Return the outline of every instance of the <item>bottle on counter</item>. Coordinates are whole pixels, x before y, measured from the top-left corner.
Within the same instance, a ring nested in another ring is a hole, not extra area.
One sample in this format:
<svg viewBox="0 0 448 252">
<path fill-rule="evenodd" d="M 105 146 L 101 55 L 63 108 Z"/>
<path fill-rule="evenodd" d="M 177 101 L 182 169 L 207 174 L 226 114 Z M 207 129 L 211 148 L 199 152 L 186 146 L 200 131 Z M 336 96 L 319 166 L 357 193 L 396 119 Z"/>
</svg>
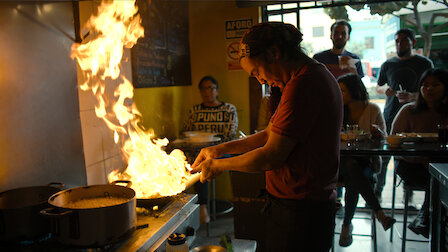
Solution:
<svg viewBox="0 0 448 252">
<path fill-rule="evenodd" d="M 188 252 L 189 250 L 188 244 L 187 244 L 185 235 L 180 233 L 174 233 L 170 235 L 167 241 L 166 248 L 166 252 Z"/>
</svg>

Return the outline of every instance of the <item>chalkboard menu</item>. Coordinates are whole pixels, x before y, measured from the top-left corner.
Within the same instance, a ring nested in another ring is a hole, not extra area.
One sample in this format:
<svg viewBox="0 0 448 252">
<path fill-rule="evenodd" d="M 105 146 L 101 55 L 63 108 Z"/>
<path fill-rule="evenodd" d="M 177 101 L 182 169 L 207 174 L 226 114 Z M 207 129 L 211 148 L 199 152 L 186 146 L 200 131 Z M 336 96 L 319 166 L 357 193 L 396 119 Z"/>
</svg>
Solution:
<svg viewBox="0 0 448 252">
<path fill-rule="evenodd" d="M 133 83 L 135 88 L 157 87 L 187 85 L 191 85 L 190 51 L 189 46 L 188 13 L 188 0 L 172 0 L 168 1 L 164 0 L 138 0 L 137 3 L 145 32 L 145 36 L 139 39 L 137 43 L 132 49 L 132 61 Z"/>
</svg>

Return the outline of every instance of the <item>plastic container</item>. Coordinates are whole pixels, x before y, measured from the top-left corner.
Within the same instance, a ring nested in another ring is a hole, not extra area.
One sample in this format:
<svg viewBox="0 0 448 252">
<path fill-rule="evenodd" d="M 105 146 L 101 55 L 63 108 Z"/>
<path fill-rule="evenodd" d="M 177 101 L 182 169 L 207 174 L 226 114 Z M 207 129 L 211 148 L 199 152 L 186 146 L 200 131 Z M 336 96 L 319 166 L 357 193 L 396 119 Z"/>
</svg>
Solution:
<svg viewBox="0 0 448 252">
<path fill-rule="evenodd" d="M 189 252 L 189 248 L 187 243 L 186 241 L 186 237 L 184 234 L 178 233 L 174 233 L 170 235 L 167 241 L 166 248 L 166 252 Z"/>
</svg>

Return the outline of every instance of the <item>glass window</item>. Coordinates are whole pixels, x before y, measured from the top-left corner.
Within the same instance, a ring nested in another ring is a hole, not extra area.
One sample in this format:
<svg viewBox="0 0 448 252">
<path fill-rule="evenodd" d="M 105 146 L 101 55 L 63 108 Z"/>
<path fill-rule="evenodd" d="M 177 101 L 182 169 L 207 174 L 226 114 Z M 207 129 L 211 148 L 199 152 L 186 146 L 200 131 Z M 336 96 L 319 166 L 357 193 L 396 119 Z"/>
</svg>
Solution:
<svg viewBox="0 0 448 252">
<path fill-rule="evenodd" d="M 280 10 L 281 8 L 281 4 L 276 4 L 278 5 L 267 5 L 267 9 L 268 11 L 275 10 Z"/>
<path fill-rule="evenodd" d="M 317 26 L 312 28 L 313 37 L 323 37 L 324 35 L 324 27 L 322 26 Z"/>
<path fill-rule="evenodd" d="M 366 49 L 373 49 L 374 47 L 374 37 L 365 37 L 365 45 Z"/>
<path fill-rule="evenodd" d="M 272 16 L 268 16 L 268 21 L 282 21 L 282 15 L 270 15 Z"/>
<path fill-rule="evenodd" d="M 294 13 L 288 13 L 283 15 L 283 21 L 284 23 L 288 23 L 293 25 L 297 27 L 297 13 L 293 12 Z"/>
<path fill-rule="evenodd" d="M 291 3 L 287 4 L 283 4 L 283 9 L 288 9 L 297 8 L 297 3 Z"/>
</svg>

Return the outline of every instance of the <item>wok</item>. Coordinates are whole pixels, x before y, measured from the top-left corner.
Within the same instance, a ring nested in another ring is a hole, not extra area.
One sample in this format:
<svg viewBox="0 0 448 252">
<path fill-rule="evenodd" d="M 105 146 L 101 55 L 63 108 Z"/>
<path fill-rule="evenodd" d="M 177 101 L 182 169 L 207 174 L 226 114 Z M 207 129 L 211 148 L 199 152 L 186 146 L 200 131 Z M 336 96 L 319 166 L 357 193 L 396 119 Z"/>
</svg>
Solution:
<svg viewBox="0 0 448 252">
<path fill-rule="evenodd" d="M 153 209 L 154 206 L 160 206 L 158 207 L 164 206 L 180 197 L 181 192 L 177 194 L 170 196 L 164 196 L 153 198 L 137 198 L 137 202 L 136 206 L 139 207 L 143 207 L 147 209 Z M 192 186 L 192 185 L 198 181 L 200 177 L 200 173 L 199 173 L 192 175 L 190 180 L 187 182 L 185 190 Z M 117 180 L 112 182 L 111 183 L 111 184 L 116 185 L 121 184 L 125 184 L 125 186 L 130 188 L 132 185 L 132 181 L 128 180 Z"/>
</svg>

